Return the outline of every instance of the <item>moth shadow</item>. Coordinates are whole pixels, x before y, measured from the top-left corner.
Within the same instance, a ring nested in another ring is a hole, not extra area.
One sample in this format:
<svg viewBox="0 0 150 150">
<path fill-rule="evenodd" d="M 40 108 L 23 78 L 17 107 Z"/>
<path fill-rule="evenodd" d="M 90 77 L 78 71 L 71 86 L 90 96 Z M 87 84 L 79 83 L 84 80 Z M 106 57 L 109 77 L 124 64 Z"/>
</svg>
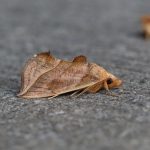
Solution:
<svg viewBox="0 0 150 150">
<path fill-rule="evenodd" d="M 131 36 L 139 38 L 145 40 L 145 33 L 142 31 L 138 31 L 140 32 L 135 32 L 131 34 Z"/>
</svg>

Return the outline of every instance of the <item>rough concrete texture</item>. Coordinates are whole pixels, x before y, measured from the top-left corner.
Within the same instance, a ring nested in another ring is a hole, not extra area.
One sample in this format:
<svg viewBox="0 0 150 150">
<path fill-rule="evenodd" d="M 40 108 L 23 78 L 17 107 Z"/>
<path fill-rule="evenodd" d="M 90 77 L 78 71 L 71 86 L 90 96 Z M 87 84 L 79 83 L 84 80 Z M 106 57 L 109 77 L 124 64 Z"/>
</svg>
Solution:
<svg viewBox="0 0 150 150">
<path fill-rule="evenodd" d="M 145 41 L 140 34 L 141 28 L 139 18 L 150 11 L 149 6 L 150 0 L 35 0 L 0 0 L 0 66 L 1 70 L 0 77 L 0 150 L 95 150 L 150 150 L 150 41 Z M 104 91 L 94 94 L 85 94 L 77 98 L 73 98 L 68 95 L 60 96 L 52 100 L 43 99 L 31 100 L 27 100 L 15 97 L 20 87 L 20 72 L 26 60 L 34 54 L 51 48 L 53 54 L 60 58 L 67 59 L 71 59 L 75 56 L 82 54 L 86 55 L 90 61 L 94 61 L 120 77 L 124 82 L 122 89 L 113 90 L 113 92 L 119 94 L 119 98 L 106 95 Z"/>
</svg>

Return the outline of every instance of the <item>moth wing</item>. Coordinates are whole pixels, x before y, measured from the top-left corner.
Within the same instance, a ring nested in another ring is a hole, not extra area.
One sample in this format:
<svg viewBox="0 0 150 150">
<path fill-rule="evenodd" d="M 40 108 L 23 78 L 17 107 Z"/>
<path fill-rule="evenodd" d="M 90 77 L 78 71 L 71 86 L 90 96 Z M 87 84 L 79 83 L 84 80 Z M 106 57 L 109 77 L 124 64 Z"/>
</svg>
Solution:
<svg viewBox="0 0 150 150">
<path fill-rule="evenodd" d="M 63 94 L 65 93 L 74 91 L 83 89 L 89 87 L 91 87 L 97 84 L 101 86 L 101 82 L 103 82 L 104 81 L 100 81 L 98 77 L 93 74 L 93 69 L 91 69 L 90 64 L 89 64 L 85 61 L 76 61 L 76 58 L 79 59 L 83 56 L 77 56 L 73 61 L 72 65 L 61 75 L 59 79 L 54 80 L 53 82 L 49 84 L 50 89 L 54 89 L 55 93 L 57 93 L 57 95 Z"/>
<path fill-rule="evenodd" d="M 75 86 L 80 83 L 85 75 L 86 74 L 87 74 L 89 70 L 88 65 L 87 63 L 71 62 L 64 61 L 60 61 L 60 62 L 55 68 L 55 69 L 49 71 L 40 76 L 37 80 L 22 96 L 23 97 L 28 98 L 47 97 L 53 96 L 53 95 L 61 93 L 66 93 L 63 91 L 67 91 L 70 89 L 74 90 Z"/>
<path fill-rule="evenodd" d="M 70 92 L 83 89 L 85 88 L 94 86 L 96 84 L 102 84 L 100 80 L 99 81 L 99 77 L 95 76 L 95 71 L 94 74 L 90 66 L 92 66 L 85 61 L 77 61 L 79 60 L 78 58 L 73 60 L 76 60 L 72 62 L 62 61 L 60 61 L 60 62 L 54 69 L 47 72 L 41 75 L 36 81 L 22 96 L 22 97 L 27 98 L 34 98 L 47 97 L 51 97 Z"/>
<path fill-rule="evenodd" d="M 19 94 L 17 95 L 20 96 L 27 92 L 27 91 L 34 83 L 42 74 L 53 69 L 59 64 L 60 60 L 53 57 L 49 52 L 44 52 L 46 53 L 40 53 L 36 55 L 27 62 L 23 70 L 21 77 L 21 89 Z"/>
</svg>

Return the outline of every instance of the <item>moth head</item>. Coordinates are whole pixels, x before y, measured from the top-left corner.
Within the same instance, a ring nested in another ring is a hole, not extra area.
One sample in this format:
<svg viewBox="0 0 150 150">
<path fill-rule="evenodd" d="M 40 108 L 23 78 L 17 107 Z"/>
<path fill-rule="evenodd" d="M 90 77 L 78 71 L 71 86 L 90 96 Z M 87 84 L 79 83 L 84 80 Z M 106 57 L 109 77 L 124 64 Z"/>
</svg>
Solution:
<svg viewBox="0 0 150 150">
<path fill-rule="evenodd" d="M 114 88 L 119 88 L 117 87 L 121 86 L 122 82 L 122 80 L 121 80 L 112 74 L 110 72 L 106 81 L 109 88 L 109 89 Z"/>
</svg>

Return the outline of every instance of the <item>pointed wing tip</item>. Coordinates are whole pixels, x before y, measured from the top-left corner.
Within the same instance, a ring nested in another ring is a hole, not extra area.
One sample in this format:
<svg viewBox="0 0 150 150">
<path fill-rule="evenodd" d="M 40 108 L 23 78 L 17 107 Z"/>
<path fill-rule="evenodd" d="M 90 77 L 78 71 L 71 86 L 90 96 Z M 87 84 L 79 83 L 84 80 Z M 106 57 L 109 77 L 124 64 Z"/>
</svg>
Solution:
<svg viewBox="0 0 150 150">
<path fill-rule="evenodd" d="M 28 97 L 24 95 L 25 94 L 21 92 L 17 94 L 17 97 L 20 98 L 27 99 L 31 99 L 33 97 Z"/>
<path fill-rule="evenodd" d="M 24 90 L 21 89 L 19 93 L 18 92 L 17 97 L 23 97 L 26 93 L 28 91 Z"/>
</svg>

